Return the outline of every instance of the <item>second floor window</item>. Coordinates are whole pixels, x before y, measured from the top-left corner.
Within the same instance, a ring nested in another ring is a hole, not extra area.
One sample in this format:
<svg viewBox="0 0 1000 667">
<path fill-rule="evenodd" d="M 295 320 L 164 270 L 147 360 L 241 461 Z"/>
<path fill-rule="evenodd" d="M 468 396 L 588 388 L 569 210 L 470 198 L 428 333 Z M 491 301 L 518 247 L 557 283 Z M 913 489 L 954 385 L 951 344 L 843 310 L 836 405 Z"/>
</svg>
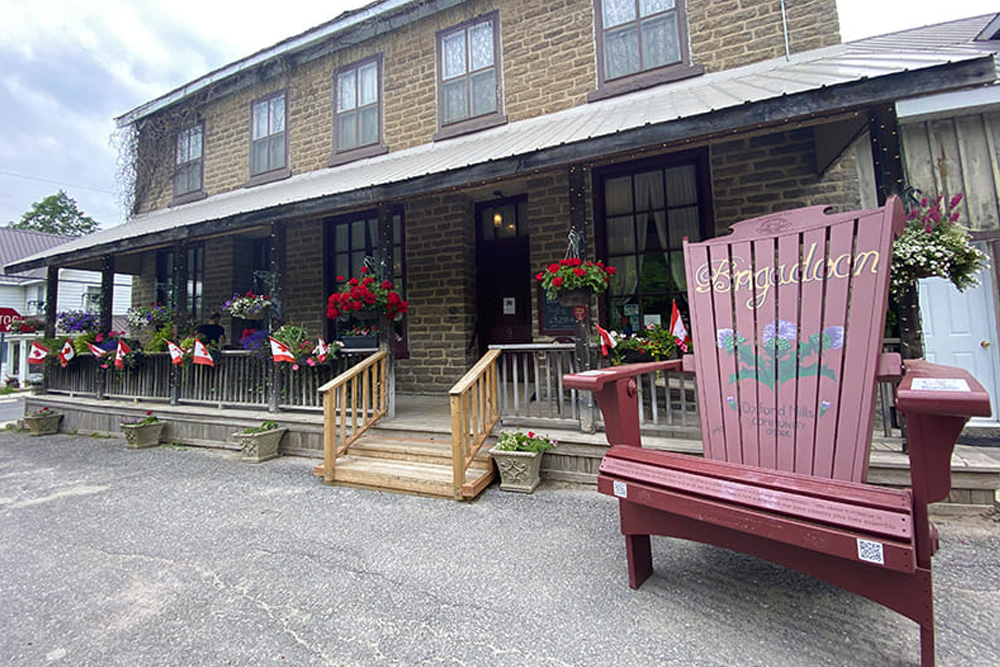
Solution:
<svg viewBox="0 0 1000 667">
<path fill-rule="evenodd" d="M 483 17 L 438 34 L 439 108 L 440 124 L 444 126 L 500 113 L 500 86 L 497 57 L 498 51 L 498 12 Z"/>
<path fill-rule="evenodd" d="M 252 103 L 251 156 L 251 176 L 263 174 L 285 168 L 287 164 L 286 117 L 286 96 L 283 91 L 257 100 Z"/>
<path fill-rule="evenodd" d="M 381 114 L 380 75 L 380 59 L 373 59 L 341 69 L 336 76 L 336 123 L 335 130 L 336 152 L 343 152 L 380 143 Z"/>
<path fill-rule="evenodd" d="M 595 0 L 598 45 L 598 88 L 610 95 L 702 73 L 703 68 L 691 65 L 687 42 L 684 0 Z"/>
<path fill-rule="evenodd" d="M 199 193 L 202 189 L 203 167 L 203 126 L 199 124 L 185 129 L 178 133 L 177 139 L 173 194 L 175 198 L 194 193 Z"/>
</svg>

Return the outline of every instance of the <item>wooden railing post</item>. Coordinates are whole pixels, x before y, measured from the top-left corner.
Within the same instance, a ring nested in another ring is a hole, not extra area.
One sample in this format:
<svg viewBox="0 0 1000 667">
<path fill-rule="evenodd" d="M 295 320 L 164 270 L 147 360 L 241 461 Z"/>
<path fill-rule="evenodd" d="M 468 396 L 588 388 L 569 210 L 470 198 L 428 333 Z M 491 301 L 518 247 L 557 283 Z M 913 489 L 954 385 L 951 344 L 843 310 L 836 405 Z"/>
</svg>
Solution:
<svg viewBox="0 0 1000 667">
<path fill-rule="evenodd" d="M 496 363 L 502 352 L 498 349 L 491 349 L 450 389 L 453 473 L 454 494 L 456 498 L 463 498 L 467 470 L 499 419 L 495 395 L 496 387 Z"/>
</svg>

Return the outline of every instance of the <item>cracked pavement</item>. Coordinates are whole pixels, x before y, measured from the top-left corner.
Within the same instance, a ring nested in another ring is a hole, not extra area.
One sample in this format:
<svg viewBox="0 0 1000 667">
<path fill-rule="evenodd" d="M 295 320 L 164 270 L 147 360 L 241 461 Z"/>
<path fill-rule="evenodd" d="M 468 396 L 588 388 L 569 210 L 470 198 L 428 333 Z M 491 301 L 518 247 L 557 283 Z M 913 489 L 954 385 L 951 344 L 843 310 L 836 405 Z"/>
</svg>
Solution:
<svg viewBox="0 0 1000 667">
<path fill-rule="evenodd" d="M 241 464 L 235 452 L 172 447 L 127 451 L 123 440 L 64 435 L 35 438 L 9 431 L 0 434 L 0 665 L 616 665 L 914 665 L 920 661 L 917 625 L 869 601 L 768 563 L 711 547 L 654 537 L 654 576 L 638 591 L 628 590 L 615 502 L 586 487 L 545 483 L 532 495 L 505 493 L 494 487 L 474 502 L 467 503 L 325 486 L 311 474 L 315 460 L 285 457 L 258 465 Z M 989 516 L 938 521 L 942 547 L 935 559 L 938 665 L 1000 664 L 1000 523 Z"/>
</svg>

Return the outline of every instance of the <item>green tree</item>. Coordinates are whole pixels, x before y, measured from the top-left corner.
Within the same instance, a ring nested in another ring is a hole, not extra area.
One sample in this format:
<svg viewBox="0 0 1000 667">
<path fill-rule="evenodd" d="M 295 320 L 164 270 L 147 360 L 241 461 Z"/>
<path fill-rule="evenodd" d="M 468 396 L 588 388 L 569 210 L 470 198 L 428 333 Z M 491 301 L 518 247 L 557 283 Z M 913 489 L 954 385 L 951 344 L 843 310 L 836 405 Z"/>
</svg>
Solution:
<svg viewBox="0 0 1000 667">
<path fill-rule="evenodd" d="M 67 195 L 60 189 L 56 194 L 46 197 L 42 201 L 33 203 L 31 209 L 22 215 L 21 220 L 16 222 L 11 221 L 8 225 L 10 227 L 66 236 L 79 237 L 93 232 L 99 229 L 99 223 L 81 211 L 74 200 Z"/>
</svg>

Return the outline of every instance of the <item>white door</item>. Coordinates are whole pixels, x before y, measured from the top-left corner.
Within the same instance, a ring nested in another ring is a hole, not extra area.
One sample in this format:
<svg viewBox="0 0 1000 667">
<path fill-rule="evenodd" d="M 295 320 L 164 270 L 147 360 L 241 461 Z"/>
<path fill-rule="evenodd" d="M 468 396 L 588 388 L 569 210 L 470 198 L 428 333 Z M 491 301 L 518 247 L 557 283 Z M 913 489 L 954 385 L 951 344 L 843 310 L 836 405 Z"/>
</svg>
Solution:
<svg viewBox="0 0 1000 667">
<path fill-rule="evenodd" d="M 998 422 L 998 381 L 1000 377 L 1000 341 L 997 334 L 991 270 L 987 269 L 979 275 L 981 285 L 960 293 L 947 279 L 931 278 L 918 281 L 921 318 L 924 336 L 925 359 L 932 362 L 960 367 L 969 371 L 989 391 L 993 416 L 990 420 L 973 420 L 979 423 L 989 421 L 994 423 Z"/>
</svg>

